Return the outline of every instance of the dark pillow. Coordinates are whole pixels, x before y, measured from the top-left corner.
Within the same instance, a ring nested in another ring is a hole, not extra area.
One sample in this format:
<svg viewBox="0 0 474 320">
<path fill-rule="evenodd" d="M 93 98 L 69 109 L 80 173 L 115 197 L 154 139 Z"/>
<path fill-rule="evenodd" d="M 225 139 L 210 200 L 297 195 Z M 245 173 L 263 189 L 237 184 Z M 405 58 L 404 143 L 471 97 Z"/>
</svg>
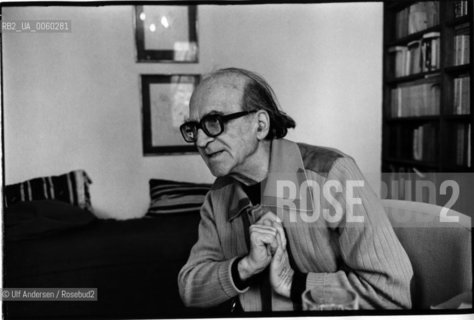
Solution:
<svg viewBox="0 0 474 320">
<path fill-rule="evenodd" d="M 198 211 L 203 203 L 206 195 L 212 185 L 208 184 L 203 184 L 157 179 L 151 179 L 149 180 L 151 203 L 147 215 L 165 214 Z"/>
<path fill-rule="evenodd" d="M 68 203 L 78 207 L 92 212 L 92 207 L 90 197 L 89 186 L 92 182 L 84 170 L 76 170 L 68 173 L 57 176 L 40 177 L 32 179 L 15 184 L 5 186 L 4 195 L 5 208 L 17 203 L 36 200 L 56 200 Z"/>
<path fill-rule="evenodd" d="M 29 239 L 43 237 L 55 233 L 73 228 L 77 228 L 88 224 L 96 220 L 95 216 L 90 212 L 69 204 L 63 202 L 50 200 L 39 200 L 41 201 L 21 202 L 4 209 L 4 229 L 5 239 L 8 241 Z"/>
</svg>

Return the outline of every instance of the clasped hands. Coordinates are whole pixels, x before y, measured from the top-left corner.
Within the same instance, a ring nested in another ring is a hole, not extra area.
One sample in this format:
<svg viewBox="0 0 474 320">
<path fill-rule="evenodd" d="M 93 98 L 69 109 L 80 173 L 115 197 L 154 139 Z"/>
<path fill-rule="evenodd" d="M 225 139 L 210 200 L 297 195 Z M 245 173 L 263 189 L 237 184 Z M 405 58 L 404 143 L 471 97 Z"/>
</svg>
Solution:
<svg viewBox="0 0 474 320">
<path fill-rule="evenodd" d="M 254 224 L 250 226 L 250 250 L 248 255 L 239 261 L 238 268 L 240 278 L 245 281 L 255 275 L 261 273 L 269 264 L 269 276 L 272 289 L 277 293 L 288 298 L 290 297 L 291 288 L 294 272 L 290 265 L 287 249 L 287 242 L 281 220 L 272 212 L 267 212 Z"/>
</svg>

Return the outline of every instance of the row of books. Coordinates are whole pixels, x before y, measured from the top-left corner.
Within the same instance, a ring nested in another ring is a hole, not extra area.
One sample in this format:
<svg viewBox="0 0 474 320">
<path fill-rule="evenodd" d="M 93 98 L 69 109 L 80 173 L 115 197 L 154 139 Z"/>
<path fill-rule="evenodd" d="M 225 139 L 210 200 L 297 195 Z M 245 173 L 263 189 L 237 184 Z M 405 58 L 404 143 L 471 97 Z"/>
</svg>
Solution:
<svg viewBox="0 0 474 320">
<path fill-rule="evenodd" d="M 436 127 L 432 124 L 427 123 L 419 126 L 413 130 L 413 160 L 424 161 L 435 161 L 437 147 L 435 143 Z"/>
<path fill-rule="evenodd" d="M 427 72 L 439 69 L 440 65 L 440 32 L 431 32 L 423 35 L 422 39 L 413 41 L 406 46 L 397 46 L 389 48 L 389 63 L 390 73 L 395 75 L 395 77 L 401 77 L 422 72 Z"/>
<path fill-rule="evenodd" d="M 456 127 L 456 165 L 463 166 L 471 167 L 471 128 L 471 124 L 458 124 Z"/>
<path fill-rule="evenodd" d="M 463 16 L 468 15 L 468 0 L 459 0 L 454 2 L 454 10 L 455 18 L 458 18 Z"/>
<path fill-rule="evenodd" d="M 426 83 L 416 84 L 401 86 L 391 89 L 391 117 L 394 118 L 431 115 L 440 115 L 440 88 L 439 83 L 433 82 L 428 82 Z"/>
<path fill-rule="evenodd" d="M 459 65 L 466 64 L 470 62 L 470 38 L 469 31 L 468 29 L 464 29 L 457 32 L 454 39 L 455 43 L 454 58 L 454 65 Z"/>
<path fill-rule="evenodd" d="M 470 114 L 470 76 L 464 76 L 460 77 L 454 79 L 454 97 L 453 114 Z"/>
<path fill-rule="evenodd" d="M 438 128 L 436 124 L 432 123 L 425 123 L 409 128 L 393 128 L 390 135 L 395 147 L 390 150 L 390 157 L 406 160 L 411 160 L 429 162 L 435 162 L 437 158 L 437 152 L 439 147 L 438 142 Z M 460 123 L 450 126 L 449 132 L 450 140 L 452 143 L 449 154 L 449 161 L 451 165 L 464 166 L 470 168 L 472 165 L 472 133 L 471 124 L 467 123 Z"/>
<path fill-rule="evenodd" d="M 397 39 L 401 38 L 406 36 L 426 29 L 439 24 L 439 1 L 424 1 L 422 2 L 417 2 L 403 9 L 396 14 L 396 27 L 395 34 Z"/>
</svg>

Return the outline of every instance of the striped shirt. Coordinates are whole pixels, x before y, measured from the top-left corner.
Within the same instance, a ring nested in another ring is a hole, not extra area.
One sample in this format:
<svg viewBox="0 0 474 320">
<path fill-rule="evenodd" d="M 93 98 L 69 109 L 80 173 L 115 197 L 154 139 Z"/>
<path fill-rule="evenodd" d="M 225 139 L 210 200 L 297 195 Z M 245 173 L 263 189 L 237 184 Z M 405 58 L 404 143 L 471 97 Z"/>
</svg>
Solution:
<svg viewBox="0 0 474 320">
<path fill-rule="evenodd" d="M 337 151 L 292 142 L 281 138 L 272 142 L 269 173 L 262 186 L 261 204 L 278 215 L 282 221 L 287 234 L 288 245 L 294 261 L 300 272 L 307 273 L 306 288 L 318 288 L 323 292 L 328 286 L 340 286 L 358 293 L 360 309 L 398 309 L 411 307 L 410 285 L 413 275 L 411 264 L 406 253 L 398 240 L 378 198 L 368 185 L 353 159 Z M 259 217 L 253 217 L 249 209 L 252 205 L 239 183 L 229 177 L 221 177 L 216 180 L 202 207 L 198 242 L 193 246 L 188 260 L 179 273 L 178 282 L 181 297 L 185 305 L 196 307 L 212 307 L 238 295 L 244 311 L 261 311 L 260 287 L 257 283 L 244 290 L 239 290 L 232 281 L 231 266 L 235 259 L 248 253 L 241 214 L 250 214 L 249 218 L 252 224 Z M 291 300 L 272 292 L 272 311 L 295 310 Z M 308 192 L 306 186 L 311 186 Z"/>
</svg>

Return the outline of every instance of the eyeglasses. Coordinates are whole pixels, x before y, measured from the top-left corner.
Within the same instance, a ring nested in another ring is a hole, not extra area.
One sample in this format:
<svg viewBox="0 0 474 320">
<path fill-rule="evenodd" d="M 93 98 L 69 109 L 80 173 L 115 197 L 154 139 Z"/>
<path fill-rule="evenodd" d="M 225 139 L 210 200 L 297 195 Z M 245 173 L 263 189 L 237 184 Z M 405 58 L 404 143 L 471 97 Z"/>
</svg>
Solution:
<svg viewBox="0 0 474 320">
<path fill-rule="evenodd" d="M 199 129 L 202 129 L 207 136 L 211 137 L 215 137 L 221 134 L 224 130 L 224 124 L 231 120 L 253 113 L 258 110 L 252 110 L 250 111 L 244 111 L 230 114 L 226 115 L 216 114 L 209 114 L 203 117 L 199 122 L 195 121 L 190 121 L 185 123 L 180 126 L 180 130 L 185 141 L 189 143 L 194 143 L 197 139 L 197 134 Z"/>
</svg>

